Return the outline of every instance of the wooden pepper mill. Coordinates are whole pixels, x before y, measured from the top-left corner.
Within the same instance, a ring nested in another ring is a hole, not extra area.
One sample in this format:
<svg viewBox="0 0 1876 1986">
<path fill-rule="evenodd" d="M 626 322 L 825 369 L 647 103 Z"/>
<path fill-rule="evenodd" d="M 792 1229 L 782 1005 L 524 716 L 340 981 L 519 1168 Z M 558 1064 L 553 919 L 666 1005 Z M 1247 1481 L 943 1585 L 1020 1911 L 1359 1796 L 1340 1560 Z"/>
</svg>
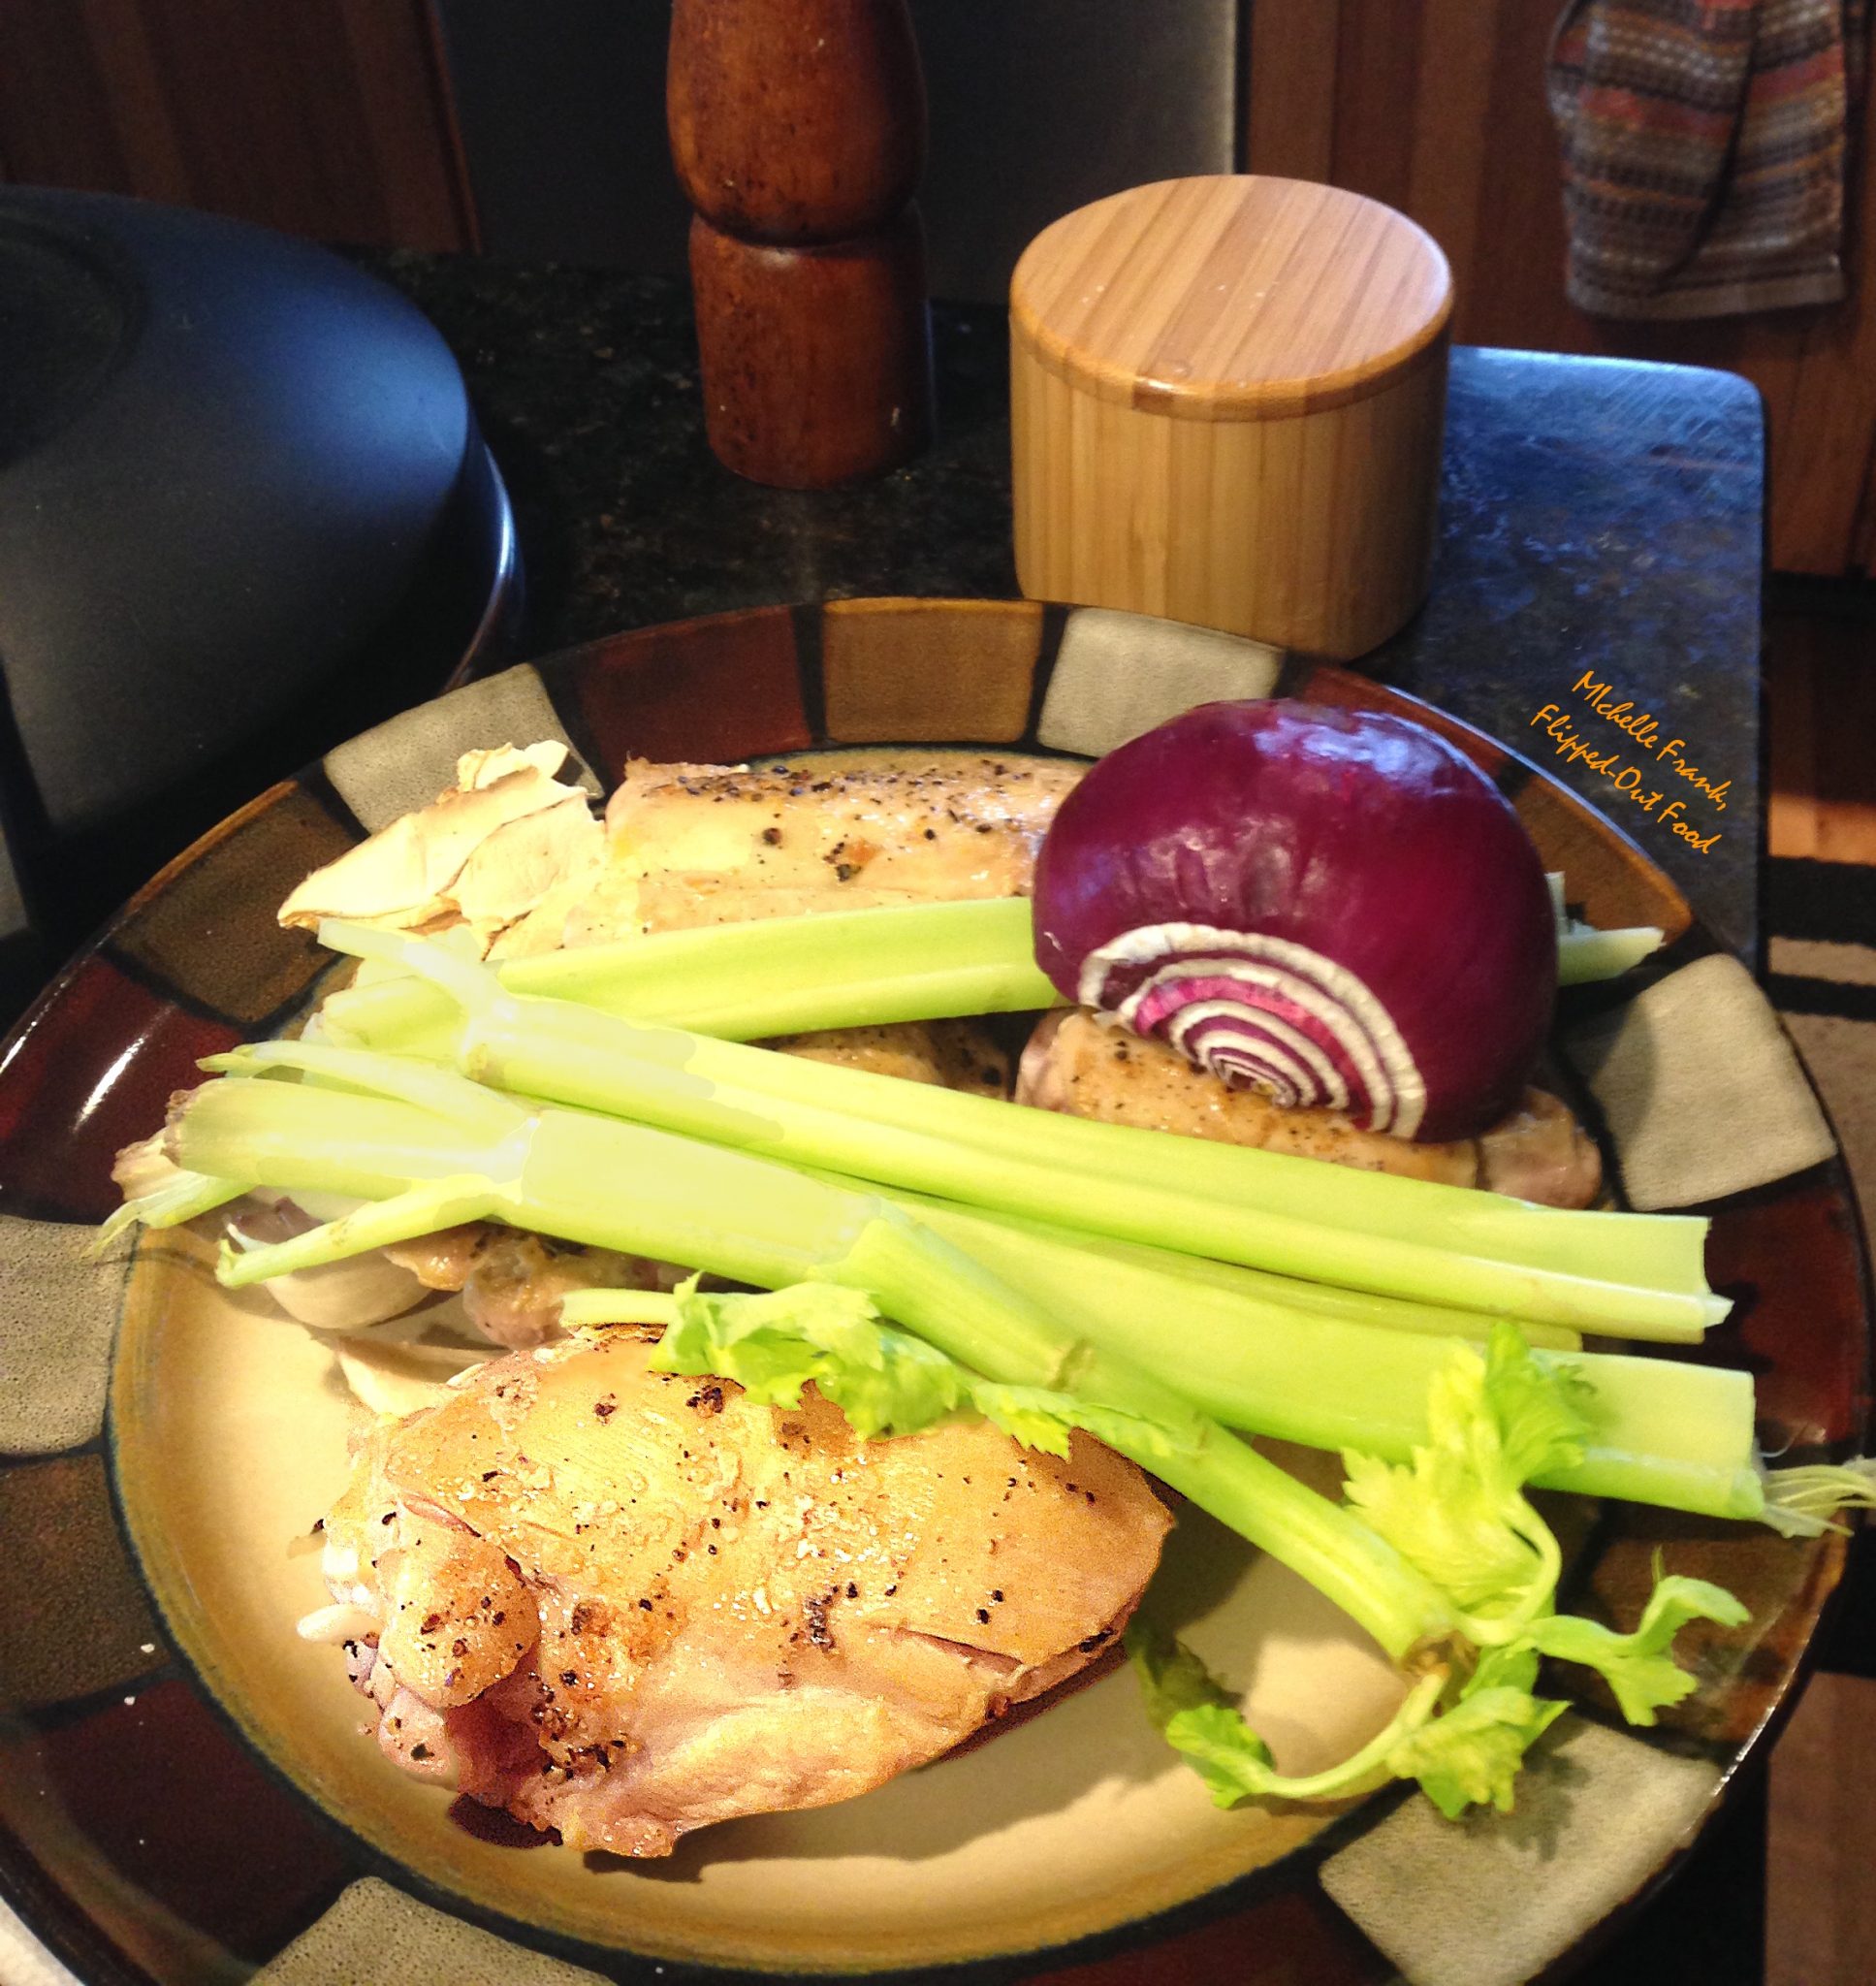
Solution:
<svg viewBox="0 0 1876 1986">
<path fill-rule="evenodd" d="M 710 445 L 729 469 L 763 484 L 811 489 L 894 465 L 922 449 L 931 434 L 932 378 L 922 224 L 911 195 L 924 162 L 925 104 L 916 48 L 905 0 L 676 0 L 669 51 L 667 107 L 674 166 L 693 210 L 689 254 Z"/>
</svg>

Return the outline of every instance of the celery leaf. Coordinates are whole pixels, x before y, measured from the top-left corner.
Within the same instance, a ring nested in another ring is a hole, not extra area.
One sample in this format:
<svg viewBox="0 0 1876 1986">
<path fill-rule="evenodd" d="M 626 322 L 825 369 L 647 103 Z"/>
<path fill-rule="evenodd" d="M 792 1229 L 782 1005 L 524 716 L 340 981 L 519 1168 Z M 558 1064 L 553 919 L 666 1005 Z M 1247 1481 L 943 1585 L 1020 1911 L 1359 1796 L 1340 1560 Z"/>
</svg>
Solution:
<svg viewBox="0 0 1876 1986">
<path fill-rule="evenodd" d="M 1527 1631 L 1527 1645 L 1545 1655 L 1597 1669 L 1608 1682 L 1626 1718 L 1631 1724 L 1653 1725 L 1658 1711 L 1679 1702 L 1696 1687 L 1696 1678 L 1675 1664 L 1669 1650 L 1680 1627 L 1699 1618 L 1730 1626 L 1742 1624 L 1749 1617 L 1747 1608 L 1733 1594 L 1709 1583 L 1685 1576 L 1659 1577 L 1637 1628 L 1627 1635 L 1581 1617 L 1562 1616 L 1535 1621 Z"/>
<path fill-rule="evenodd" d="M 1024 1446 L 1066 1458 L 1075 1427 L 1128 1447 L 1135 1454 L 1167 1456 L 1188 1446 L 1180 1435 L 1143 1415 L 1043 1388 L 998 1383 L 982 1378 L 933 1346 L 882 1319 L 865 1292 L 830 1282 L 809 1280 L 770 1293 L 703 1294 L 693 1278 L 675 1293 L 675 1318 L 652 1357 L 653 1368 L 690 1376 L 714 1376 L 738 1382 L 757 1404 L 795 1405 L 809 1382 L 840 1409 L 862 1439 L 912 1433 L 962 1414 L 981 1415 Z"/>
<path fill-rule="evenodd" d="M 1513 1783 L 1528 1747 L 1568 1706 L 1563 1702 L 1533 1697 L 1527 1690 L 1503 1684 L 1474 1689 L 1452 1707 L 1403 1739 L 1387 1760 L 1397 1777 L 1415 1778 L 1444 1815 L 1455 1819 L 1471 1805 L 1491 1805 L 1503 1813 L 1512 1810 Z"/>
<path fill-rule="evenodd" d="M 763 1294 L 705 1294 L 692 1279 L 677 1291 L 677 1314 L 652 1357 L 653 1368 L 693 1376 L 708 1375 L 734 1380 L 759 1404 L 795 1405 L 811 1381 L 843 1410 L 862 1438 L 914 1431 L 944 1420 L 969 1403 L 965 1373 L 943 1354 L 883 1323 L 866 1294 L 830 1283 L 805 1282 Z"/>
<path fill-rule="evenodd" d="M 1268 1747 L 1250 1728 L 1224 1686 L 1188 1647 L 1136 1616 L 1126 1629 L 1125 1644 L 1139 1682 L 1150 1721 L 1203 1779 L 1215 1804 L 1224 1809 L 1267 1791 L 1276 1773 Z"/>
<path fill-rule="evenodd" d="M 1365 1791 L 1388 1778 L 1414 1778 L 1449 1819 L 1476 1803 L 1510 1811 L 1513 1783 L 1528 1747 L 1568 1706 L 1535 1697 L 1510 1676 L 1516 1671 L 1535 1678 L 1536 1657 L 1527 1653 L 1497 1656 L 1498 1681 L 1480 1688 L 1479 1676 L 1451 1708 L 1437 1710 L 1446 1677 L 1437 1671 L 1419 1679 L 1389 1724 L 1346 1760 L 1307 1778 L 1280 1774 L 1264 1742 L 1252 1730 L 1224 1688 L 1191 1650 L 1137 1615 L 1127 1630 L 1126 1645 L 1142 1685 L 1148 1717 L 1203 1780 L 1217 1806 L 1228 1808 L 1247 1798 L 1331 1799 Z"/>
<path fill-rule="evenodd" d="M 1495 1325 L 1485 1358 L 1461 1345 L 1432 1383 L 1428 1405 L 1429 1440 L 1403 1465 L 1350 1452 L 1345 1457 L 1349 1499 L 1377 1531 L 1466 1609 L 1534 1608 L 1554 1576 L 1554 1541 L 1521 1491 L 1530 1476 L 1572 1466 L 1581 1459 L 1586 1429 L 1578 1402 L 1581 1383 L 1563 1364 L 1539 1364 L 1512 1324 Z"/>
</svg>

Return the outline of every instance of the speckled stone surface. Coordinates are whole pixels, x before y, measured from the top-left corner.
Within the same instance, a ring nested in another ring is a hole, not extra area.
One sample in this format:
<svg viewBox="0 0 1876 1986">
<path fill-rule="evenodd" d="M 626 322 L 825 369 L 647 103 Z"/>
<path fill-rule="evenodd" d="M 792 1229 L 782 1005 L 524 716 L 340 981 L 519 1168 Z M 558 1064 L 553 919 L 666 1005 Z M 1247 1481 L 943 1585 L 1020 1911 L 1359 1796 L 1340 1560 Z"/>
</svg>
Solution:
<svg viewBox="0 0 1876 1986">
<path fill-rule="evenodd" d="M 1363 666 L 1486 730 L 1574 786 L 1666 869 L 1723 942 L 1756 965 L 1758 874 L 1761 849 L 1760 664 L 1765 439 L 1757 390 L 1733 373 L 1633 362 L 1460 348 L 1453 355 L 1441 511 L 1441 540 L 1430 597 L 1420 615 Z M 1615 753 L 1606 773 L 1562 754 L 1536 715 L 1551 703 L 1597 758 Z M 1610 718 L 1599 717 L 1574 687 L 1586 675 L 1609 686 Z M 1713 846 L 1699 851 L 1663 816 L 1676 799 L 1690 832 Z M 1664 795 L 1651 813 L 1616 786 L 1632 768 L 1639 800 Z M 1719 806 L 1690 774 L 1724 791 Z"/>
<path fill-rule="evenodd" d="M 1728 946 L 1755 961 L 1759 804 L 1759 633 L 1764 440 L 1757 395 L 1733 374 L 1623 362 L 1459 349 L 1452 366 L 1438 565 L 1427 608 L 1366 666 L 1488 731 L 1564 778 L 1663 863 Z M 706 448 L 687 295 L 681 283 L 616 272 L 397 253 L 366 260 L 431 315 L 458 354 L 516 507 L 529 595 L 520 653 L 534 654 L 639 625 L 751 604 L 881 593 L 1012 596 L 1005 324 L 996 309 L 938 307 L 934 314 L 941 431 L 934 448 L 904 470 L 829 492 L 786 493 L 745 483 L 720 467 Z M 1574 687 L 1586 676 L 1657 724 L 1648 736 L 1622 731 Z M 1587 755 L 1566 759 L 1533 717 L 1551 703 Z M 1718 839 L 1701 852 L 1660 817 L 1676 798 L 1690 832 Z M 1674 766 L 1677 758 L 1723 791 L 1724 809 Z M 1638 798 L 1663 794 L 1650 814 L 1614 784 L 1628 770 Z"/>
</svg>

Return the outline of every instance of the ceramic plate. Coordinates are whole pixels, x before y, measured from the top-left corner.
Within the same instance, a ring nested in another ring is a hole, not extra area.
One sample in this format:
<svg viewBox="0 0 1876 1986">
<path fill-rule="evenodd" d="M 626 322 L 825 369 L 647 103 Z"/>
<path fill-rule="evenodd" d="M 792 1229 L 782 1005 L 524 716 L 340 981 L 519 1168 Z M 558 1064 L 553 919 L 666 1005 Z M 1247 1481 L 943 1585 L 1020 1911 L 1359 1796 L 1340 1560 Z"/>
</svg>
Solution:
<svg viewBox="0 0 1876 1986">
<path fill-rule="evenodd" d="M 914 744 L 1097 754 L 1193 701 L 1278 692 L 1410 712 L 1445 730 L 1494 776 L 1592 922 L 1662 924 L 1671 942 L 1632 982 L 1572 996 L 1558 1037 L 1630 1203 L 1712 1213 L 1711 1276 L 1738 1306 L 1707 1356 L 1756 1369 L 1768 1445 L 1822 1456 L 1858 1441 L 1868 1340 L 1858 1246 L 1834 1142 L 1775 1019 L 1744 970 L 1710 945 L 1664 875 L 1578 800 L 1488 740 L 1381 687 L 1221 635 L 1110 613 L 1008 602 L 883 601 L 756 611 L 632 633 L 469 686 L 352 742 L 224 824 L 144 890 L 13 1036 L 0 1070 L 0 1882 L 40 1934 L 86 1979 L 345 1981 L 540 1981 L 696 1971 L 904 1973 L 941 1965 L 1008 1979 L 1077 1964 L 1077 1981 L 1117 1974 L 1128 1949 L 1167 1942 L 1168 1977 L 1240 1981 L 1267 1963 L 1312 1982 L 1522 1978 L 1577 1948 L 1668 1867 L 1778 1712 L 1841 1562 L 1841 1540 L 1793 1545 L 1764 1532 L 1611 1505 L 1581 1546 L 1574 1605 L 1628 1621 L 1649 1585 L 1653 1553 L 1740 1594 L 1752 1624 L 1687 1638 L 1700 1687 L 1652 1732 L 1633 1733 L 1592 1697 L 1552 1734 L 1510 1819 L 1447 1826 L 1419 1798 L 1222 1813 L 1148 1733 L 1127 1673 L 1107 1672 L 1008 1729 L 849 1805 L 710 1829 L 662 1865 L 583 1858 L 465 1816 L 380 1762 L 334 1652 L 297 1643 L 291 1622 L 325 1596 L 302 1539 L 343 1472 L 346 1405 L 328 1353 L 254 1298 L 217 1291 L 203 1239 L 179 1233 L 91 1262 L 85 1230 L 111 1206 L 111 1155 L 151 1127 L 199 1056 L 276 1028 L 307 999 L 321 956 L 272 916 L 292 881 L 446 785 L 462 749 L 563 735 L 603 787 L 631 754 L 715 760 Z M 1384 1720 L 1395 1685 L 1380 1656 L 1299 1584 L 1198 1522 L 1183 1522 L 1168 1573 L 1194 1640 L 1236 1683 L 1290 1771 L 1339 1755 Z"/>
</svg>

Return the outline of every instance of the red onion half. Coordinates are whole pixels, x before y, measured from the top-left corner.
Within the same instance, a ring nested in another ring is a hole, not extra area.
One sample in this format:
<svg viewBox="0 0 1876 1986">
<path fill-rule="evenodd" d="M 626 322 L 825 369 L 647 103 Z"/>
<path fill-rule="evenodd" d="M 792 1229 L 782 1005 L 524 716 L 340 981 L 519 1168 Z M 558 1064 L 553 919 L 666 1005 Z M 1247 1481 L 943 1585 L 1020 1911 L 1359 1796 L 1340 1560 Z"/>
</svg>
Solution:
<svg viewBox="0 0 1876 1986">
<path fill-rule="evenodd" d="M 1335 1109 L 1360 1127 L 1431 1141 L 1473 1136 L 1505 1114 L 1518 1099 L 1548 1030 L 1557 978 L 1555 918 L 1541 861 L 1513 809 L 1463 753 L 1421 724 L 1386 715 L 1274 700 L 1207 704 L 1180 716 L 1103 757 L 1063 802 L 1039 851 L 1033 891 L 1036 960 L 1064 996 L 1170 1043 L 1230 1083 L 1256 1086 L 1282 1105 Z"/>
</svg>

